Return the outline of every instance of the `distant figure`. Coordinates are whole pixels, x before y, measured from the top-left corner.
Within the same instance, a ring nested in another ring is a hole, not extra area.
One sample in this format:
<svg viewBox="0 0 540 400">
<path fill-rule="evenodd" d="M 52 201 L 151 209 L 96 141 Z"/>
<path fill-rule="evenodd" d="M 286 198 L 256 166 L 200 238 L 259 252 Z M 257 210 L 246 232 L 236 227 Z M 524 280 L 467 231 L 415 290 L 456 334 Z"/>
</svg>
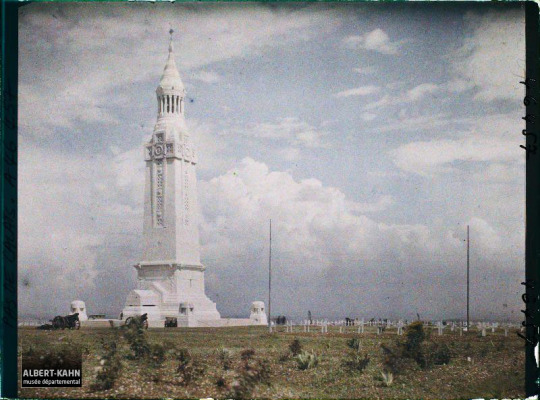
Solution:
<svg viewBox="0 0 540 400">
<path fill-rule="evenodd" d="M 308 310 L 308 321 L 309 325 L 312 325 L 312 316 L 311 311 Z"/>
</svg>

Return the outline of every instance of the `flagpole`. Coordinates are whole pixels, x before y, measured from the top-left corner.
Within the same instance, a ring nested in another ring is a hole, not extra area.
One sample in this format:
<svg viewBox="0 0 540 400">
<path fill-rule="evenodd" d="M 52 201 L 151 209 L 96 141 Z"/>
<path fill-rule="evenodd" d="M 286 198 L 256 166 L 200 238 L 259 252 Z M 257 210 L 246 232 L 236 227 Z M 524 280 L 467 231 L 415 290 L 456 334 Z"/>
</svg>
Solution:
<svg viewBox="0 0 540 400">
<path fill-rule="evenodd" d="M 469 322 L 470 316 L 470 262 L 470 246 L 469 229 L 469 225 L 467 225 L 467 332 L 469 332 L 470 328 Z"/>
<path fill-rule="evenodd" d="M 272 227 L 271 220 L 270 218 L 269 225 L 269 267 L 268 272 L 269 270 L 268 287 L 268 324 L 270 333 L 272 329 L 271 324 L 271 269 L 272 247 Z"/>
</svg>

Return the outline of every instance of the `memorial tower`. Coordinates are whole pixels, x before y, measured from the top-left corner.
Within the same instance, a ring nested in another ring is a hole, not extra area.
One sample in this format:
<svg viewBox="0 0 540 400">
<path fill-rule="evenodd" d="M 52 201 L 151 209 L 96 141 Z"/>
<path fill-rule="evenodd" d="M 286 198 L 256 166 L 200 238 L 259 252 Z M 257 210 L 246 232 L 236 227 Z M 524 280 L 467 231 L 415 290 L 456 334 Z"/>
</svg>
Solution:
<svg viewBox="0 0 540 400">
<path fill-rule="evenodd" d="M 184 114 L 185 104 L 185 89 L 175 63 L 171 31 L 168 58 L 156 92 L 157 100 L 157 119 L 151 139 L 144 147 L 145 179 L 143 241 L 144 248 L 142 261 L 135 266 L 138 276 L 137 288 L 129 294 L 122 315 L 124 319 L 130 316 L 148 313 L 150 324 L 157 326 L 162 324 L 166 318 L 179 318 L 180 303 L 190 305 L 191 318 L 183 326 L 204 326 L 204 321 L 220 319 L 216 306 L 205 294 L 204 273 L 205 267 L 201 264 L 198 225 L 197 181 L 196 176 L 197 155 L 186 126 Z"/>
</svg>

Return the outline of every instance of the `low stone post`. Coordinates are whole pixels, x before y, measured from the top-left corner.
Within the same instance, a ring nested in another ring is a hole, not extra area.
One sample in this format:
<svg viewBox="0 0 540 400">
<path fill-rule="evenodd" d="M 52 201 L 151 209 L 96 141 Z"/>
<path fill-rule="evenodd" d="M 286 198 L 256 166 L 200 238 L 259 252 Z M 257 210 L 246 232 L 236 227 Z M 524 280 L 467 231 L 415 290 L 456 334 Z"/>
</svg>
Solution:
<svg viewBox="0 0 540 400">
<path fill-rule="evenodd" d="M 482 327 L 482 329 L 481 333 L 482 337 L 485 337 L 486 335 L 486 328 L 484 327 Z"/>
</svg>

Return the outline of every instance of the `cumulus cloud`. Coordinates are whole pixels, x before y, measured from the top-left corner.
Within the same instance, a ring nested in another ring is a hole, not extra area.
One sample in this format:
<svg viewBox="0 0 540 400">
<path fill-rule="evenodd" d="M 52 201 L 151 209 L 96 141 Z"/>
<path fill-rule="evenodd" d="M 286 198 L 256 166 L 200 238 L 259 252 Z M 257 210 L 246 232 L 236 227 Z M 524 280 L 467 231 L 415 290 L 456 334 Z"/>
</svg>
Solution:
<svg viewBox="0 0 540 400">
<path fill-rule="evenodd" d="M 53 149 L 42 149 L 20 140 L 20 156 L 19 181 L 24 182 L 19 189 L 19 273 L 26 283 L 19 288 L 21 310 L 34 315 L 50 315 L 52 306 L 57 313 L 65 313 L 71 300 L 81 297 L 91 298 L 90 305 L 95 307 L 101 296 L 90 296 L 103 289 L 99 287 L 100 275 L 111 273 L 125 276 L 119 288 L 133 283 L 129 276 L 123 273 L 124 268 L 137 261 L 131 257 L 119 257 L 118 248 L 134 247 L 134 240 L 139 238 L 142 226 L 142 185 L 139 180 L 133 178 L 143 175 L 143 164 L 134 162 L 135 152 L 129 151 L 89 158 L 74 154 L 56 153 L 52 158 Z M 104 261 L 101 256 L 112 248 L 117 249 Z M 113 291 L 109 295 L 111 299 L 123 294 Z M 45 302 L 53 292 L 54 302 Z"/>
<path fill-rule="evenodd" d="M 524 86 L 518 83 L 525 75 L 525 56 L 524 11 L 523 8 L 503 11 L 493 10 L 481 15 L 470 11 L 465 18 L 467 30 L 471 32 L 460 47 L 449 54 L 447 58 L 452 64 L 454 78 L 450 86 L 455 91 L 466 90 L 472 86 L 476 88 L 475 99 L 482 101 L 505 100 L 514 100 L 524 96 Z"/>
<path fill-rule="evenodd" d="M 246 244 L 257 249 L 267 233 L 267 220 L 272 219 L 277 234 L 275 238 L 277 251 L 293 255 L 302 259 L 309 259 L 315 269 L 327 268 L 333 261 L 331 254 L 341 254 L 348 258 L 355 257 L 362 260 L 375 258 L 382 249 L 375 246 L 381 229 L 396 235 L 395 240 L 400 240 L 408 226 L 388 225 L 381 225 L 361 214 L 381 211 L 393 205 L 391 196 L 384 196 L 375 203 L 362 203 L 351 201 L 337 188 L 324 186 L 319 180 L 313 178 L 296 181 L 288 172 L 272 171 L 264 164 L 246 157 L 235 169 L 201 184 L 202 204 L 204 219 L 201 232 L 206 236 L 205 245 L 206 249 L 217 256 L 225 246 L 231 251 L 236 250 L 239 256 L 246 251 Z M 417 246 L 422 246 L 422 241 L 416 241 Z M 303 273 L 300 269 L 297 273 Z"/>
<path fill-rule="evenodd" d="M 470 130 L 457 134 L 451 134 L 445 139 L 436 139 L 410 142 L 388 152 L 396 166 L 405 171 L 425 176 L 431 176 L 435 174 L 454 170 L 454 162 L 493 162 L 497 163 L 506 162 L 523 162 L 523 154 L 519 151 L 520 137 L 512 133 L 517 128 L 508 114 L 489 116 L 480 121 L 476 120 L 469 120 Z"/>
<path fill-rule="evenodd" d="M 355 35 L 349 36 L 343 39 L 343 44 L 347 47 L 353 49 L 362 49 L 374 51 L 384 54 L 391 55 L 397 54 L 401 43 L 399 42 L 392 42 L 387 34 L 384 30 L 378 28 L 370 32 L 362 35 Z"/>
<path fill-rule="evenodd" d="M 428 141 L 414 142 L 405 145 L 391 152 L 393 158 L 396 165 L 403 170 L 416 173 L 422 175 L 429 175 L 435 172 L 448 172 L 452 170 L 452 163 L 458 161 L 489 161 L 512 160 L 518 155 L 510 155 L 507 150 L 511 142 L 495 142 L 487 138 L 479 137 L 468 137 L 457 140 L 437 139 Z"/>
<path fill-rule="evenodd" d="M 317 179 L 296 180 L 288 172 L 272 171 L 264 164 L 247 157 L 235 168 L 220 176 L 201 183 L 203 254 L 221 280 L 213 277 L 212 290 L 239 293 L 247 291 L 254 295 L 264 289 L 268 248 L 268 220 L 272 219 L 273 237 L 273 258 L 276 265 L 275 307 L 297 316 L 310 307 L 314 309 L 330 304 L 341 312 L 355 309 L 359 303 L 371 311 L 383 312 L 391 304 L 396 315 L 414 315 L 414 311 L 429 303 L 432 308 L 444 309 L 453 315 L 459 315 L 459 300 L 450 308 L 444 300 L 456 295 L 447 285 L 456 285 L 455 276 L 461 272 L 465 248 L 462 239 L 462 229 L 422 224 L 405 224 L 385 223 L 364 214 L 395 208 L 395 201 L 389 196 L 383 196 L 375 203 L 369 204 L 353 201 L 338 189 L 324 185 Z M 486 262 L 476 255 L 482 254 L 494 263 L 492 254 L 508 256 L 499 233 L 480 217 L 473 217 L 468 221 L 475 236 L 475 266 L 483 269 Z M 438 294 L 427 291 L 410 296 L 411 285 L 425 286 L 425 279 L 432 280 Z M 224 270 L 230 276 L 251 276 L 249 289 L 244 283 L 225 278 Z M 389 274 L 398 271 L 402 277 L 400 286 L 394 286 Z M 239 294 L 234 301 L 246 301 Z M 222 304 L 227 309 L 233 304 Z M 426 315 L 434 312 L 426 309 Z"/>
</svg>

